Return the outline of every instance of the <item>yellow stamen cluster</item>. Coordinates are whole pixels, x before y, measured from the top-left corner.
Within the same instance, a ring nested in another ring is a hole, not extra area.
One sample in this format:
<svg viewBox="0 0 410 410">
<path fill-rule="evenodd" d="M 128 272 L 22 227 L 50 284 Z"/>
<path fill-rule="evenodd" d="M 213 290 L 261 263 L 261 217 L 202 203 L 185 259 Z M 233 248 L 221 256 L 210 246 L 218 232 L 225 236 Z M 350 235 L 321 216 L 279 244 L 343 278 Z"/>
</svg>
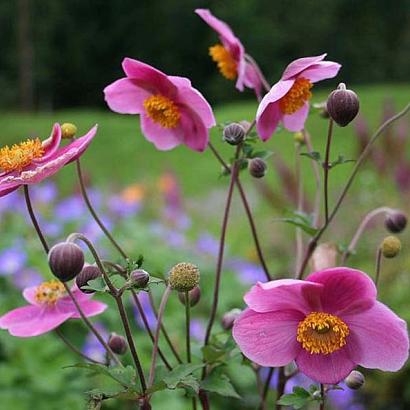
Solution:
<svg viewBox="0 0 410 410">
<path fill-rule="evenodd" d="M 311 354 L 324 354 L 326 355 L 334 352 L 346 345 L 346 338 L 350 332 L 348 326 L 339 318 L 337 316 L 321 312 L 311 312 L 304 320 L 299 323 L 297 330 L 297 341 L 301 343 L 303 348 Z"/>
<path fill-rule="evenodd" d="M 237 76 L 237 64 L 229 51 L 224 47 L 220 43 L 209 48 L 209 54 L 213 60 L 217 63 L 218 68 L 224 77 L 230 80 L 234 80 Z"/>
<path fill-rule="evenodd" d="M 312 94 L 310 90 L 314 85 L 307 79 L 301 77 L 296 79 L 295 83 L 293 85 L 286 95 L 279 100 L 279 105 L 280 109 L 283 114 L 291 115 L 300 109 L 305 103 L 305 102 L 311 98 Z"/>
<path fill-rule="evenodd" d="M 27 141 L 17 144 L 12 145 L 12 147 L 6 146 L 0 149 L 0 167 L 3 171 L 7 172 L 14 171 L 18 170 L 19 171 L 31 164 L 34 159 L 41 158 L 44 153 L 44 149 L 41 142 L 39 138 L 34 139 L 28 139 Z"/>
<path fill-rule="evenodd" d="M 153 95 L 146 99 L 143 104 L 147 114 L 154 122 L 159 124 L 165 128 L 174 128 L 178 125 L 180 118 L 181 114 L 179 109 L 177 105 L 170 99 L 164 96 L 160 95 Z"/>
<path fill-rule="evenodd" d="M 45 304 L 56 304 L 57 300 L 64 296 L 66 292 L 63 283 L 59 281 L 55 280 L 50 280 L 52 281 L 45 282 L 41 284 L 37 287 L 35 295 L 35 299 L 38 303 Z"/>
</svg>

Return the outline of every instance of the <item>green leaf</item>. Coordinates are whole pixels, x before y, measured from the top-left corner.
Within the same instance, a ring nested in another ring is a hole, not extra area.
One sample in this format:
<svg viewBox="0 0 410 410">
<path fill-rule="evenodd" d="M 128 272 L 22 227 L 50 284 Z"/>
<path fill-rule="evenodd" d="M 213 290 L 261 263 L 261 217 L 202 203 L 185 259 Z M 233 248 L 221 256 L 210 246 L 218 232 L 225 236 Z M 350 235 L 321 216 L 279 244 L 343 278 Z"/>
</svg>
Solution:
<svg viewBox="0 0 410 410">
<path fill-rule="evenodd" d="M 307 157 L 319 163 L 323 162 L 322 161 L 321 159 L 321 155 L 320 153 L 316 151 L 314 151 L 310 152 L 302 153 L 299 155 Z"/>
<path fill-rule="evenodd" d="M 97 278 L 92 280 L 89 280 L 87 285 L 83 286 L 82 288 L 86 290 L 92 290 L 98 292 L 105 292 L 107 289 L 107 287 L 105 283 L 103 278 L 101 276 Z"/>
<path fill-rule="evenodd" d="M 313 399 L 310 392 L 303 388 L 299 386 L 295 386 L 293 389 L 293 393 L 284 395 L 280 397 L 280 399 L 276 402 L 280 405 L 291 406 L 295 409 L 300 409 L 306 405 Z"/>
<path fill-rule="evenodd" d="M 166 383 L 167 387 L 172 389 L 176 388 L 178 384 L 185 378 L 190 375 L 195 371 L 205 366 L 202 362 L 201 364 L 181 364 L 177 366 L 164 377 L 163 380 Z"/>
<path fill-rule="evenodd" d="M 212 371 L 201 383 L 201 389 L 218 394 L 225 397 L 230 397 L 240 399 L 241 397 L 236 391 L 227 375 L 221 372 L 220 367 Z"/>
<path fill-rule="evenodd" d="M 277 221 L 285 222 L 295 226 L 302 229 L 304 232 L 312 236 L 313 236 L 318 232 L 318 228 L 313 227 L 312 224 L 311 218 L 307 215 L 303 213 L 299 212 L 294 212 L 291 217 L 282 218 L 274 219 Z"/>
<path fill-rule="evenodd" d="M 339 165 L 351 162 L 356 162 L 356 160 L 352 159 L 345 159 L 343 155 L 339 155 L 337 160 L 332 162 L 329 164 L 329 168 L 331 168 L 331 169 L 338 165 Z"/>
<path fill-rule="evenodd" d="M 225 356 L 226 352 L 225 350 L 216 348 L 215 346 L 211 345 L 207 345 L 202 348 L 203 359 L 209 364 L 213 364 L 219 361 Z"/>
</svg>

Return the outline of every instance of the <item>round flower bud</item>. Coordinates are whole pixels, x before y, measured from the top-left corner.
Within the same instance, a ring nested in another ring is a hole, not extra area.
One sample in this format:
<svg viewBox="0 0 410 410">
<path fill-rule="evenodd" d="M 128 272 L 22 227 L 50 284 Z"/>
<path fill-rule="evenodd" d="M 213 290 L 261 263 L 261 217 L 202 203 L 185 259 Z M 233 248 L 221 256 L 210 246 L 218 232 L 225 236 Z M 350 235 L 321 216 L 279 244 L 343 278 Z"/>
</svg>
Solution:
<svg viewBox="0 0 410 410">
<path fill-rule="evenodd" d="M 70 123 L 65 123 L 61 125 L 62 134 L 62 138 L 66 138 L 69 139 L 74 137 L 77 132 L 77 128 L 74 124 Z"/>
<path fill-rule="evenodd" d="M 222 319 L 221 324 L 224 330 L 230 330 L 233 326 L 234 322 L 239 316 L 241 312 L 241 310 L 239 309 L 233 309 L 223 315 Z"/>
<path fill-rule="evenodd" d="M 393 233 L 398 233 L 402 232 L 405 228 L 407 224 L 407 218 L 405 214 L 397 211 L 387 214 L 385 221 L 385 225 L 387 229 L 388 230 Z"/>
<path fill-rule="evenodd" d="M 354 370 L 347 376 L 346 380 L 345 378 L 345 383 L 350 389 L 357 390 L 361 388 L 364 385 L 365 381 L 364 375 L 361 372 Z"/>
<path fill-rule="evenodd" d="M 124 337 L 116 334 L 117 333 L 111 333 L 110 338 L 109 336 L 108 344 L 111 349 L 115 354 L 122 355 L 126 353 L 128 346 L 126 341 Z"/>
<path fill-rule="evenodd" d="M 52 272 L 60 281 L 65 282 L 70 280 L 77 276 L 82 271 L 84 264 L 84 254 L 81 248 L 73 242 L 63 242 L 55 245 L 50 249 L 48 256 L 48 262 Z"/>
<path fill-rule="evenodd" d="M 137 270 L 132 271 L 130 275 L 130 281 L 132 285 L 138 288 L 144 288 L 148 285 L 150 277 L 150 276 L 146 271 L 141 269 L 137 269 Z"/>
<path fill-rule="evenodd" d="M 359 110 L 359 100 L 357 95 L 351 90 L 346 89 L 345 83 L 340 83 L 337 89 L 330 94 L 328 98 L 326 107 L 328 112 L 330 116 L 339 126 L 344 127 L 348 125 L 356 116 Z"/>
<path fill-rule="evenodd" d="M 192 307 L 196 305 L 199 302 L 201 294 L 200 290 L 201 289 L 197 286 L 188 292 L 189 305 Z M 178 297 L 180 301 L 184 306 L 185 304 L 185 292 L 178 292 Z"/>
<path fill-rule="evenodd" d="M 171 288 L 180 292 L 186 292 L 191 290 L 196 287 L 199 283 L 200 276 L 200 272 L 197 266 L 191 263 L 179 263 L 172 268 L 169 274 L 169 284 Z"/>
<path fill-rule="evenodd" d="M 249 172 L 253 177 L 258 178 L 262 178 L 266 173 L 267 169 L 267 165 L 265 161 L 263 159 L 259 158 L 254 158 L 252 159 L 251 159 L 248 166 Z"/>
<path fill-rule="evenodd" d="M 399 239 L 397 237 L 393 236 L 387 236 L 383 241 L 381 245 L 381 248 L 383 256 L 387 258 L 392 258 L 394 257 L 400 252 L 401 248 L 401 243 Z"/>
<path fill-rule="evenodd" d="M 301 132 L 295 132 L 293 136 L 294 137 L 294 141 L 297 143 L 301 144 L 302 146 L 305 142 L 305 139 L 303 133 Z"/>
<path fill-rule="evenodd" d="M 237 145 L 241 143 L 244 139 L 245 135 L 245 128 L 241 125 L 237 123 L 232 123 L 230 124 L 224 128 L 223 133 L 223 140 L 232 145 Z"/>
<path fill-rule="evenodd" d="M 92 265 L 88 265 L 83 267 L 82 271 L 76 276 L 76 284 L 79 289 L 84 293 L 94 293 L 94 291 L 89 289 L 83 289 L 83 287 L 88 285 L 88 282 L 93 280 L 101 276 L 101 272 L 99 268 L 96 266 Z"/>
<path fill-rule="evenodd" d="M 246 120 L 243 120 L 238 123 L 244 128 L 245 132 L 246 133 L 249 129 L 251 125 L 251 123 L 250 122 Z"/>
</svg>

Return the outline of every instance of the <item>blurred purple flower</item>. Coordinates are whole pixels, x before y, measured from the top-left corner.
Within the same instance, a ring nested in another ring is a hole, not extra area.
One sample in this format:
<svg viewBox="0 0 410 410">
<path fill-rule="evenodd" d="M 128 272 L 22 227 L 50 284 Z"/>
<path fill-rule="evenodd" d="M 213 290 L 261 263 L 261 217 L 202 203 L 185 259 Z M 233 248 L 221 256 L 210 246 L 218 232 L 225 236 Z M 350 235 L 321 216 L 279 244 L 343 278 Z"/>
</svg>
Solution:
<svg viewBox="0 0 410 410">
<path fill-rule="evenodd" d="M 63 234 L 63 225 L 58 223 L 59 222 L 43 220 L 41 223 L 41 227 L 46 236 L 51 237 L 57 238 Z"/>
<path fill-rule="evenodd" d="M 106 356 L 106 352 L 104 348 L 98 340 L 93 333 L 90 332 L 87 336 L 84 344 L 82 350 L 83 353 L 96 361 L 105 362 Z M 104 325 L 98 322 L 94 323 L 95 327 L 104 339 L 108 342 L 109 334 Z"/>
<path fill-rule="evenodd" d="M 83 218 L 87 211 L 86 207 L 83 200 L 80 196 L 76 195 L 74 196 L 68 197 L 59 202 L 55 208 L 55 216 L 59 221 L 66 222 L 70 222 L 79 220 Z"/>
<path fill-rule="evenodd" d="M 6 276 L 11 275 L 16 273 L 24 267 L 27 260 L 27 255 L 22 251 L 21 246 L 15 245 L 11 247 L 4 250 L 0 253 L 0 275 Z"/>
<path fill-rule="evenodd" d="M 80 230 L 91 242 L 95 242 L 105 235 L 99 226 L 95 221 L 95 220 L 90 217 L 88 221 L 84 224 Z M 103 215 L 99 215 L 100 218 L 105 227 L 110 231 L 111 231 L 113 227 L 113 223 L 111 221 L 107 216 Z"/>
<path fill-rule="evenodd" d="M 200 342 L 204 340 L 206 329 L 204 322 L 201 320 L 196 319 L 192 319 L 190 323 L 190 334 L 192 338 Z"/>
<path fill-rule="evenodd" d="M 111 212 L 120 217 L 130 216 L 134 215 L 139 212 L 142 206 L 142 202 L 145 195 L 145 188 L 140 184 L 132 184 L 127 187 L 118 194 L 111 197 L 108 202 L 108 206 Z"/>
<path fill-rule="evenodd" d="M 207 254 L 208 255 L 217 257 L 219 250 L 219 242 L 215 237 L 210 234 L 205 232 L 205 233 L 200 234 L 196 242 L 196 248 L 198 252 Z"/>
<path fill-rule="evenodd" d="M 36 186 L 31 189 L 30 194 L 32 201 L 35 205 L 44 204 L 50 204 L 56 200 L 58 193 L 58 188 L 54 182 L 47 181 L 36 185 Z"/>
<path fill-rule="evenodd" d="M 23 290 L 29 287 L 36 286 L 42 283 L 44 280 L 40 273 L 34 269 L 30 268 L 24 268 L 15 272 L 12 277 L 12 282 L 18 289 Z"/>
<path fill-rule="evenodd" d="M 156 317 L 150 303 L 150 299 L 147 292 L 138 292 L 138 298 L 140 302 L 142 308 L 145 314 L 150 329 L 154 329 L 156 325 Z M 136 321 L 139 327 L 145 330 L 145 327 L 142 319 L 137 307 L 135 305 L 134 301 L 132 300 L 133 305 L 134 309 L 134 313 Z"/>
<path fill-rule="evenodd" d="M 254 284 L 258 281 L 264 282 L 266 281 L 266 277 L 262 268 L 262 267 L 255 263 L 240 259 L 231 259 L 226 263 L 227 268 L 238 274 L 241 281 L 246 284 Z"/>
<path fill-rule="evenodd" d="M 19 191 L 15 191 L 0 199 L 0 214 L 8 212 L 12 212 L 14 213 L 18 212 L 22 212 L 26 209 L 24 199 L 20 192 Z"/>
</svg>

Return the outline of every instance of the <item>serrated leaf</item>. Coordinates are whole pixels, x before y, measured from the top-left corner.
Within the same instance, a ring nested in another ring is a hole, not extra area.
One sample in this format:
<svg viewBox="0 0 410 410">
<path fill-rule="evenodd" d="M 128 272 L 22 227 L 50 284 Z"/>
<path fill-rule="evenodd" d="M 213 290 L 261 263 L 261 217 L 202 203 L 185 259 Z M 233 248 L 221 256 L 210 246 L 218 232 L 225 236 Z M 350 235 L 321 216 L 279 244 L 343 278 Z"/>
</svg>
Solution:
<svg viewBox="0 0 410 410">
<path fill-rule="evenodd" d="M 205 366 L 202 362 L 201 364 L 181 364 L 177 366 L 165 376 L 162 380 L 167 386 L 169 388 L 173 389 L 177 387 L 178 383 L 182 381 L 185 378 L 190 375 L 195 371 Z"/>
<path fill-rule="evenodd" d="M 101 276 L 95 279 L 87 281 L 87 285 L 81 287 L 86 290 L 92 290 L 96 292 L 105 292 L 107 289 L 107 287 L 105 283 L 103 278 Z"/>
<path fill-rule="evenodd" d="M 203 359 L 209 364 L 213 364 L 217 362 L 220 359 L 225 356 L 226 352 L 225 350 L 219 349 L 212 345 L 207 345 L 202 348 Z"/>
<path fill-rule="evenodd" d="M 319 163 L 323 162 L 322 161 L 321 159 L 321 155 L 320 153 L 316 151 L 311 151 L 313 152 L 308 152 L 302 153 L 299 155 L 307 157 Z"/>
<path fill-rule="evenodd" d="M 312 236 L 313 236 L 318 232 L 318 228 L 313 227 L 311 219 L 305 214 L 298 212 L 294 212 L 292 216 L 290 217 L 274 219 L 277 221 L 288 223 L 302 229 L 304 232 Z"/>
<path fill-rule="evenodd" d="M 231 382 L 228 376 L 220 371 L 219 369 L 214 369 L 201 383 L 201 389 L 218 394 L 225 397 L 230 397 L 240 399 L 241 397 L 236 391 Z"/>
</svg>

